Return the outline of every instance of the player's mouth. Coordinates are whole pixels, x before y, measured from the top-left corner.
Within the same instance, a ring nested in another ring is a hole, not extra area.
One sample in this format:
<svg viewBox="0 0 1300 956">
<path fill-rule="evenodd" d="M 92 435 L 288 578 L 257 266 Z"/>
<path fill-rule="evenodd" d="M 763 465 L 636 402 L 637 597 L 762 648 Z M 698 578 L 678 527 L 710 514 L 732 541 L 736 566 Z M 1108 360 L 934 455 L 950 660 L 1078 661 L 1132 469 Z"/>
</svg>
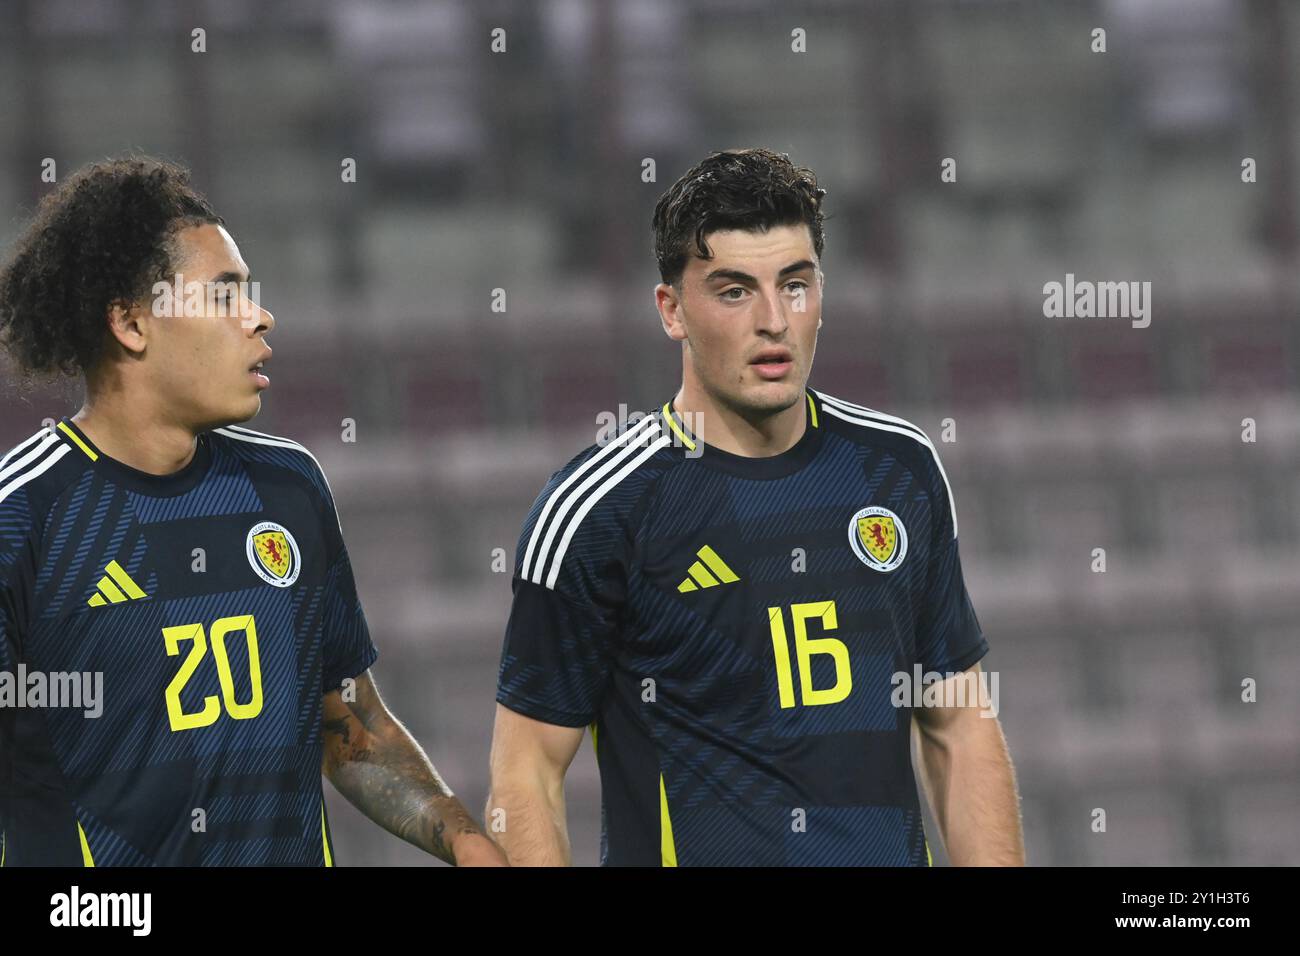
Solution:
<svg viewBox="0 0 1300 956">
<path fill-rule="evenodd" d="M 768 380 L 776 380 L 785 376 L 793 368 L 793 360 L 791 352 L 787 348 L 773 347 L 764 349 L 751 359 L 749 363 L 759 377 Z"/>
<path fill-rule="evenodd" d="M 255 363 L 249 367 L 249 374 L 252 378 L 257 388 L 263 389 L 269 386 L 270 382 L 269 378 L 263 372 L 264 363 L 270 359 L 272 353 L 269 347 L 262 357 Z"/>
</svg>

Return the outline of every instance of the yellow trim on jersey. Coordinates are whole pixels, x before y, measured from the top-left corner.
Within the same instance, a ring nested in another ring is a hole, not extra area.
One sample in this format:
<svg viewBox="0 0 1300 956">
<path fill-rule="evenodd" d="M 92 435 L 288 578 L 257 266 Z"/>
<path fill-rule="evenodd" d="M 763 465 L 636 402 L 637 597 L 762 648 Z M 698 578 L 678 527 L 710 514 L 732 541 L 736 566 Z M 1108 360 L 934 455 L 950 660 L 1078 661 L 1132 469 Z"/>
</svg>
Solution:
<svg viewBox="0 0 1300 956">
<path fill-rule="evenodd" d="M 695 561 L 688 570 L 688 575 L 696 581 L 700 586 L 705 588 L 718 586 L 720 582 L 708 571 L 700 561 Z"/>
<path fill-rule="evenodd" d="M 817 411 L 816 406 L 812 397 L 811 393 L 807 393 L 807 398 L 809 406 L 811 423 L 814 428 L 819 427 Z"/>
<path fill-rule="evenodd" d="M 69 428 L 65 422 L 60 421 L 57 426 L 59 430 L 63 431 L 92 461 L 96 461 L 98 456 L 92 449 L 88 447 L 78 435 Z"/>
<path fill-rule="evenodd" d="M 665 419 L 673 431 L 687 448 L 693 452 L 696 448 L 695 443 L 683 430 L 678 424 L 674 416 L 670 401 L 665 403 L 662 411 Z"/>
<path fill-rule="evenodd" d="M 696 553 L 722 583 L 732 583 L 740 579 L 709 545 L 705 545 Z"/>
<path fill-rule="evenodd" d="M 927 866 L 933 866 L 933 863 L 930 849 L 928 844 L 928 840 L 925 840 L 925 845 L 927 856 Z"/>
<path fill-rule="evenodd" d="M 147 597 L 145 593 L 127 573 L 116 560 L 111 560 L 106 567 L 107 572 L 122 590 L 132 599 L 137 599 Z"/>
<path fill-rule="evenodd" d="M 83 859 L 83 866 L 88 867 L 95 867 L 94 859 L 89 847 L 87 838 L 83 828 L 78 820 L 77 826 Z"/>
<path fill-rule="evenodd" d="M 147 597 L 147 595 L 120 565 L 116 560 L 111 560 L 106 567 L 107 573 L 97 583 L 97 591 L 87 602 L 89 606 L 96 607 L 103 606 L 108 603 L 117 604 Z"/>
<path fill-rule="evenodd" d="M 108 600 L 114 604 L 126 602 L 128 599 L 106 574 L 98 583 L 97 587 L 106 595 Z"/>
<path fill-rule="evenodd" d="M 659 779 L 660 786 L 661 832 L 661 865 L 667 867 L 677 867 L 677 860 L 671 822 L 666 794 L 666 789 L 662 773 Z"/>
<path fill-rule="evenodd" d="M 593 753 L 598 759 L 599 757 L 597 734 L 597 723 L 593 722 L 589 726 L 593 748 Z"/>
<path fill-rule="evenodd" d="M 324 865 L 327 867 L 333 867 L 332 855 L 330 849 L 326 825 L 325 808 L 322 798 L 321 805 L 321 817 L 322 839 L 324 858 Z"/>
<path fill-rule="evenodd" d="M 0 832 L 0 868 L 4 868 L 7 852 L 7 832 Z"/>
<path fill-rule="evenodd" d="M 678 586 L 679 593 L 688 593 L 703 588 L 709 588 L 738 581 L 739 577 L 710 546 L 705 545 L 696 552 L 700 560 L 693 563 L 688 570 L 688 575 Z"/>
</svg>

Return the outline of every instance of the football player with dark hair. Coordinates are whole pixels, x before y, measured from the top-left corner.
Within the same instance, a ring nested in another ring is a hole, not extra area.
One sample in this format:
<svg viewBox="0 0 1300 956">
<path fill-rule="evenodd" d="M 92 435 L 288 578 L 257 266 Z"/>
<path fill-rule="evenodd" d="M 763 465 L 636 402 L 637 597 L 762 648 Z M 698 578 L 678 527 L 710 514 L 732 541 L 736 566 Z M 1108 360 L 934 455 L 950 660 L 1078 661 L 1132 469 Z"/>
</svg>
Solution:
<svg viewBox="0 0 1300 956">
<path fill-rule="evenodd" d="M 501 843 L 514 864 L 569 863 L 564 775 L 589 725 L 602 783 L 602 862 L 614 865 L 926 865 L 930 859 L 909 750 L 914 726 L 918 729 L 924 782 L 950 857 L 958 864 L 1022 864 L 1024 856 L 1014 776 L 1000 726 L 981 695 L 945 696 L 976 677 L 988 647 L 963 584 L 952 492 L 931 439 L 912 423 L 807 388 L 822 314 L 823 191 L 812 172 L 767 149 L 715 152 L 665 192 L 654 212 L 655 250 L 662 280 L 654 292 L 663 329 L 682 351 L 682 387 L 659 410 L 578 454 L 549 480 L 526 518 L 517 553 L 513 603 L 500 667 L 488 813 L 505 810 Z M 917 670 L 944 677 L 927 688 L 935 700 L 897 698 L 898 677 Z"/>
<path fill-rule="evenodd" d="M 322 772 L 361 811 L 391 832 L 449 863 L 500 865 L 505 860 L 442 780 L 417 743 L 384 706 L 368 669 L 376 658 L 328 482 L 313 455 L 299 443 L 239 426 L 260 412 L 274 319 L 255 299 L 248 266 L 222 220 L 178 166 L 143 157 L 91 164 L 46 195 L 0 275 L 0 338 L 19 369 L 29 377 L 60 373 L 84 376 L 86 401 L 79 412 L 33 434 L 0 459 L 0 832 L 2 865 L 333 865 L 333 853 L 321 783 Z M 91 709 L 41 691 L 102 682 L 102 697 Z"/>
</svg>

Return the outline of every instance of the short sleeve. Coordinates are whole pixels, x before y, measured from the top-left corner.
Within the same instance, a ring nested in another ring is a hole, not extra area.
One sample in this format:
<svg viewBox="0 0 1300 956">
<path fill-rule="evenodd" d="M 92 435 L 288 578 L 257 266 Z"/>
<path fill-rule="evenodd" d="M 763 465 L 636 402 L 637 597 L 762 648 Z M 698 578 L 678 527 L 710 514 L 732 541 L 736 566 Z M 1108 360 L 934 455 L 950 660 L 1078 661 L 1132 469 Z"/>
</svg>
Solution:
<svg viewBox="0 0 1300 956">
<path fill-rule="evenodd" d="M 322 694 L 339 688 L 345 679 L 362 675 L 375 661 L 379 655 L 372 641 L 364 611 L 358 595 L 351 562 L 344 542 L 333 496 L 321 471 L 320 484 L 323 489 L 323 532 L 327 547 L 327 569 L 325 583 L 322 646 Z"/>
<path fill-rule="evenodd" d="M 931 498 L 933 513 L 927 582 L 924 602 L 918 616 L 918 629 L 916 639 L 917 661 L 926 672 L 953 673 L 969 669 L 987 653 L 988 647 L 965 585 L 955 527 L 954 506 L 949 484 L 935 453 L 931 478 Z"/>
<path fill-rule="evenodd" d="M 631 480 L 595 499 L 583 486 L 585 473 L 581 456 L 552 477 L 532 507 L 520 537 L 512 586 L 513 598 L 499 669 L 497 701 L 512 710 L 550 724 L 578 727 L 591 723 L 597 715 L 616 659 L 625 597 L 630 541 L 625 517 L 634 500 L 636 483 Z"/>
<path fill-rule="evenodd" d="M 583 604 L 546 587 L 515 576 L 513 583 L 514 595 L 499 672 L 497 700 L 514 711 L 547 723 L 576 728 L 593 722 L 609 675 L 616 629 L 598 608 Z"/>
</svg>

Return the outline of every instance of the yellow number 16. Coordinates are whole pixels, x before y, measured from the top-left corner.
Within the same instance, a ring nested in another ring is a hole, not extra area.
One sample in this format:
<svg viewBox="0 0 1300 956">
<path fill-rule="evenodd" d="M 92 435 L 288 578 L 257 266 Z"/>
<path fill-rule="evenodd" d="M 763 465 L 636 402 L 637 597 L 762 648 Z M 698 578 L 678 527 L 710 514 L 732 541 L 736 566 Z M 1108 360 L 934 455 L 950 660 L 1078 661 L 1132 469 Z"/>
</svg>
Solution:
<svg viewBox="0 0 1300 956">
<path fill-rule="evenodd" d="M 842 641 L 831 637 L 811 638 L 807 637 L 807 621 L 820 618 L 823 630 L 828 631 L 838 628 L 834 601 L 792 604 L 790 610 L 793 623 L 803 705 L 808 706 L 832 704 L 844 700 L 852 691 L 852 679 L 848 649 Z M 780 704 L 783 709 L 796 706 L 789 649 L 782 607 L 770 607 L 768 611 L 776 663 Z M 830 688 L 816 689 L 812 686 L 811 659 L 816 654 L 830 654 L 835 664 L 836 683 Z"/>
</svg>

